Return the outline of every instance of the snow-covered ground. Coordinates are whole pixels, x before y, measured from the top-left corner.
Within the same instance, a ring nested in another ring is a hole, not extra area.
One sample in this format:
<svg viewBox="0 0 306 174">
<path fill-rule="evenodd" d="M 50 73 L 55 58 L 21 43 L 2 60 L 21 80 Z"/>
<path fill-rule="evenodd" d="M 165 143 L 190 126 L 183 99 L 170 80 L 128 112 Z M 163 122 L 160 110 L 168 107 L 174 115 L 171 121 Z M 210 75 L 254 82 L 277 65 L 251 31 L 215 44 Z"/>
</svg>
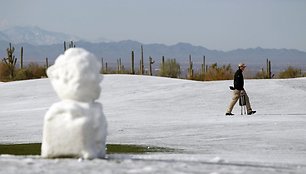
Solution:
<svg viewBox="0 0 306 174">
<path fill-rule="evenodd" d="M 109 126 L 108 144 L 127 144 L 146 145 L 175 148 L 180 150 L 173 153 L 134 155 L 108 155 L 108 159 L 104 160 L 99 159 L 88 161 L 82 161 L 75 159 L 59 159 L 51 160 L 43 159 L 38 156 L 19 157 L 2 155 L 0 159 L 0 173 L 58 173 L 62 172 L 95 173 L 249 173 L 306 173 L 306 78 L 279 80 L 245 80 L 245 87 L 248 93 L 253 109 L 258 112 L 253 116 L 240 116 L 240 108 L 237 103 L 233 111 L 236 115 L 230 118 L 224 115 L 232 95 L 228 87 L 233 81 L 200 82 L 157 77 L 122 75 L 104 75 L 104 79 L 101 84 L 102 88 L 102 94 L 99 100 L 102 104 Z M 0 144 L 41 142 L 43 118 L 48 108 L 55 102 L 59 101 L 48 79 L 42 79 L 4 83 L 0 84 Z"/>
</svg>

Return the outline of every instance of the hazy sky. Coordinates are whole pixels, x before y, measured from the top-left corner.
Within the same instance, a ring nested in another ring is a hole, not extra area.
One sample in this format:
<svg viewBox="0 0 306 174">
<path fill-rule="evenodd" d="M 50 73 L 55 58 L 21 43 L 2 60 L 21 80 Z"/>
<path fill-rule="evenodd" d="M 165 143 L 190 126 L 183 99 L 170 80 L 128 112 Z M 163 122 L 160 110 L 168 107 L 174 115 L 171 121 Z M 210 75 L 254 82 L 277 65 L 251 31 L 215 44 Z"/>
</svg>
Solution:
<svg viewBox="0 0 306 174">
<path fill-rule="evenodd" d="M 37 26 L 47 30 L 61 32 L 78 36 L 85 39 L 97 40 L 104 38 L 114 41 L 131 39 L 144 43 L 163 43 L 169 45 L 175 44 L 179 42 L 185 42 L 206 47 L 210 49 L 225 50 L 225 51 L 240 48 L 253 48 L 257 47 L 270 48 L 290 48 L 306 51 L 306 0 L 47 0 L 0 0 L 0 30 L 12 26 Z"/>
</svg>

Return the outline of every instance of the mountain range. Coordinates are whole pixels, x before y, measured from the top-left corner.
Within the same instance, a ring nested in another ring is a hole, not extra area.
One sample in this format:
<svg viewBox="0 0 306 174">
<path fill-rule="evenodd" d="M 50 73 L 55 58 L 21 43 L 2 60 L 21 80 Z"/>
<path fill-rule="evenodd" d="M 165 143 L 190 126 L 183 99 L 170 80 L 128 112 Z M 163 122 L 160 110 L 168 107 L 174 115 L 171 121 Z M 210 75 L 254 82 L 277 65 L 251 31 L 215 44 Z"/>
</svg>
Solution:
<svg viewBox="0 0 306 174">
<path fill-rule="evenodd" d="M 0 31 L 0 58 L 6 57 L 6 50 L 11 42 L 15 48 L 15 56 L 20 57 L 20 48 L 24 47 L 24 56 L 25 62 L 36 62 L 43 63 L 47 56 L 52 64 L 58 55 L 63 53 L 64 47 L 63 45 L 64 41 L 74 41 L 76 47 L 82 47 L 93 53 L 98 57 L 103 58 L 105 62 L 109 62 L 109 66 L 115 66 L 117 59 L 121 58 L 124 65 L 131 63 L 131 52 L 133 49 L 135 53 L 136 65 L 140 59 L 141 51 L 141 45 L 143 45 L 144 51 L 144 59 L 148 62 L 150 56 L 156 61 L 155 66 L 158 66 L 163 55 L 166 58 L 176 58 L 178 62 L 185 65 L 188 63 L 190 54 L 192 57 L 193 63 L 198 67 L 203 61 L 203 56 L 205 56 L 207 64 L 215 63 L 222 64 L 238 64 L 240 61 L 254 67 L 260 67 L 265 66 L 266 59 L 271 60 L 274 67 L 285 67 L 289 65 L 296 66 L 305 70 L 306 64 L 306 52 L 293 49 L 266 49 L 261 47 L 245 49 L 238 49 L 230 51 L 210 50 L 201 46 L 195 46 L 188 43 L 178 43 L 174 45 L 156 44 L 143 44 L 139 42 L 130 40 L 115 42 L 93 42 L 85 41 L 78 37 L 66 34 L 44 30 L 38 27 L 15 27 Z"/>
<path fill-rule="evenodd" d="M 35 45 L 48 45 L 60 43 L 64 40 L 80 40 L 80 38 L 76 36 L 66 34 L 57 32 L 53 32 L 45 30 L 35 26 L 26 27 L 22 26 L 18 26 L 10 28 L 0 31 L 0 40 L 8 41 L 16 43 L 29 43 Z"/>
</svg>

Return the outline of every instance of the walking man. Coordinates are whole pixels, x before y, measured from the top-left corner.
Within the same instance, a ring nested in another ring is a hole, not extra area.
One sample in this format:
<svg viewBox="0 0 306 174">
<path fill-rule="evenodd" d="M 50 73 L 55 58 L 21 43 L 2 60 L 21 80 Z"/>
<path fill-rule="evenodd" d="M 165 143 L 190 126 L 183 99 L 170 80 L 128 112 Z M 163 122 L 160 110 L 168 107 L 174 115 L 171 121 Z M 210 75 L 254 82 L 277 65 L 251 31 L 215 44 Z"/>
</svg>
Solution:
<svg viewBox="0 0 306 174">
<path fill-rule="evenodd" d="M 246 66 L 245 64 L 241 63 L 238 65 L 238 69 L 236 72 L 234 76 L 234 82 L 233 93 L 233 97 L 228 107 L 227 111 L 225 115 L 229 116 L 234 115 L 232 112 L 233 108 L 240 97 L 240 96 L 244 95 L 245 96 L 245 100 L 247 109 L 247 114 L 249 115 L 251 115 L 257 112 L 255 111 L 253 111 L 250 104 L 248 95 L 244 89 L 244 82 L 243 71 L 245 70 Z"/>
</svg>

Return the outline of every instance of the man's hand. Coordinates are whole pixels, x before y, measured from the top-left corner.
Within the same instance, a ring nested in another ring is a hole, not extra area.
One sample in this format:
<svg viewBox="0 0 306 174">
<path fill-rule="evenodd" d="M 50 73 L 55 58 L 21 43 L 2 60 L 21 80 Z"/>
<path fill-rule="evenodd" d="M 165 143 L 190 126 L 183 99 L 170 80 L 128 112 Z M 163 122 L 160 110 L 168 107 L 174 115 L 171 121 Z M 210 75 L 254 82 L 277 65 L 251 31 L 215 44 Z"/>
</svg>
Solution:
<svg viewBox="0 0 306 174">
<path fill-rule="evenodd" d="M 246 94 L 245 90 L 241 90 L 240 95 L 242 96 Z"/>
</svg>

